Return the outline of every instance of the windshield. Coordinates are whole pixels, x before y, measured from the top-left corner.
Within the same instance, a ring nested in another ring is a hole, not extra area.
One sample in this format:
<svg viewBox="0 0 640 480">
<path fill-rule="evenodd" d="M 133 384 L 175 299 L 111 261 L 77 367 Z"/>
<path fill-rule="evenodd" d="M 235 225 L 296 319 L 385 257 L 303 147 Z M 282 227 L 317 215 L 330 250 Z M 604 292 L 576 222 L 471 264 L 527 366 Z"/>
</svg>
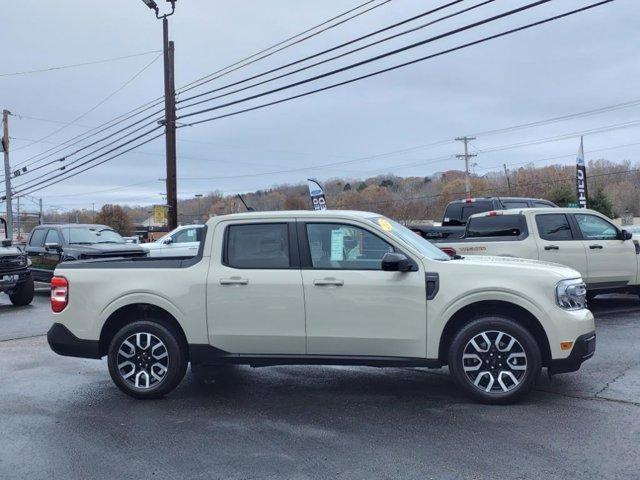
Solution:
<svg viewBox="0 0 640 480">
<path fill-rule="evenodd" d="M 385 217 L 374 217 L 369 220 L 377 225 L 392 236 L 409 245 L 426 257 L 434 260 L 438 260 L 442 261 L 451 260 L 451 257 L 420 236 L 410 230 L 402 225 L 392 220 Z"/>
<path fill-rule="evenodd" d="M 61 229 L 66 242 L 70 244 L 87 244 L 110 243 L 124 244 L 125 242 L 123 237 L 113 230 L 109 229 L 103 229 L 88 227 L 70 227 Z"/>
</svg>

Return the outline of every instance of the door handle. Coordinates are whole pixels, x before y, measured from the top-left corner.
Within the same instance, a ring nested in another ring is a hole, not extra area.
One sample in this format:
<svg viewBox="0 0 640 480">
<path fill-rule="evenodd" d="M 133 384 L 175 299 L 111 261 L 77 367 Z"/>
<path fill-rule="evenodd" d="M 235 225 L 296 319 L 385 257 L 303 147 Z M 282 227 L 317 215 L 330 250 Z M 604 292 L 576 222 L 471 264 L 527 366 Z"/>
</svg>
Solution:
<svg viewBox="0 0 640 480">
<path fill-rule="evenodd" d="M 593 244 L 595 245 L 590 245 L 589 248 L 592 249 L 603 249 L 603 246 L 598 244 Z"/>
<path fill-rule="evenodd" d="M 221 278 L 219 281 L 220 285 L 226 286 L 233 285 L 247 285 L 249 282 L 249 280 L 245 278 L 236 277 L 232 277 L 230 278 Z"/>
<path fill-rule="evenodd" d="M 555 245 L 548 245 L 543 248 L 546 250 L 559 250 L 559 247 Z"/>
<path fill-rule="evenodd" d="M 343 286 L 345 281 L 337 279 L 333 278 L 326 278 L 324 279 L 317 279 L 313 281 L 313 284 L 317 286 Z"/>
</svg>

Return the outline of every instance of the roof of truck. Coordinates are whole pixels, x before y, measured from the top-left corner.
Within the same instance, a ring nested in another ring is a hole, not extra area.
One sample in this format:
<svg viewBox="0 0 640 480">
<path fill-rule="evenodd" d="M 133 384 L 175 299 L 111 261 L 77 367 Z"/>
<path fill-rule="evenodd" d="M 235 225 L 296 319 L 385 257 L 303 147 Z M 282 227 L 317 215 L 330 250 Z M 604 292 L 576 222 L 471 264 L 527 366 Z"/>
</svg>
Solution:
<svg viewBox="0 0 640 480">
<path fill-rule="evenodd" d="M 211 218 L 207 223 L 214 223 L 225 220 L 250 219 L 279 218 L 314 217 L 349 218 L 365 219 L 383 216 L 381 214 L 361 211 L 343 210 L 320 210 L 316 211 L 306 210 L 284 210 L 282 211 L 274 211 L 246 212 L 234 214 L 222 215 Z"/>
<path fill-rule="evenodd" d="M 561 207 L 555 208 L 522 208 L 483 212 L 471 215 L 469 218 L 489 216 L 506 215 L 515 215 L 529 213 L 543 213 L 556 214 L 579 213 L 591 213 L 601 215 L 599 212 L 589 209 L 565 208 Z"/>
</svg>

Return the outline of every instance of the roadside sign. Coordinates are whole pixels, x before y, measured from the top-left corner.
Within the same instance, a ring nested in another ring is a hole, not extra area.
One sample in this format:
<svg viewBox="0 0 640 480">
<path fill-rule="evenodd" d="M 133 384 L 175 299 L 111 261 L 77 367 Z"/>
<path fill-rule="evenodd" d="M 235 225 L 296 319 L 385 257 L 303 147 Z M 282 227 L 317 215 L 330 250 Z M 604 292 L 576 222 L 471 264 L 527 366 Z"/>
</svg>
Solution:
<svg viewBox="0 0 640 480">
<path fill-rule="evenodd" d="M 165 224 L 167 220 L 167 206 L 165 205 L 154 205 L 153 210 L 153 219 L 154 223 L 159 224 Z"/>
<path fill-rule="evenodd" d="M 571 202 L 567 203 L 567 208 L 578 208 L 578 204 L 574 202 Z"/>
</svg>

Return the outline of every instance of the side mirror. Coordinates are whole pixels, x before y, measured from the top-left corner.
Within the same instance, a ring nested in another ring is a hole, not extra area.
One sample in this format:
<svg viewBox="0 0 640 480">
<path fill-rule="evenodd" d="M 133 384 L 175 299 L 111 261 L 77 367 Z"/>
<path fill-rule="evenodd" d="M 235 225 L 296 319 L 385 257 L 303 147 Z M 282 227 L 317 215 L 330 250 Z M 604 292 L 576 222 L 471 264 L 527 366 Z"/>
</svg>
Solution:
<svg viewBox="0 0 640 480">
<path fill-rule="evenodd" d="M 626 241 L 627 240 L 631 240 L 633 237 L 632 233 L 628 231 L 623 229 L 621 233 L 622 233 L 622 239 Z"/>
<path fill-rule="evenodd" d="M 395 271 L 404 272 L 415 271 L 416 267 L 414 263 L 407 257 L 403 254 L 390 252 L 384 255 L 382 259 L 382 271 Z"/>
<path fill-rule="evenodd" d="M 56 251 L 58 252 L 62 250 L 62 246 L 60 244 L 56 243 L 45 243 L 45 249 L 48 251 Z"/>
<path fill-rule="evenodd" d="M 163 241 L 163 244 L 168 245 L 173 243 L 173 241 L 171 237 L 168 238 Z"/>
</svg>

